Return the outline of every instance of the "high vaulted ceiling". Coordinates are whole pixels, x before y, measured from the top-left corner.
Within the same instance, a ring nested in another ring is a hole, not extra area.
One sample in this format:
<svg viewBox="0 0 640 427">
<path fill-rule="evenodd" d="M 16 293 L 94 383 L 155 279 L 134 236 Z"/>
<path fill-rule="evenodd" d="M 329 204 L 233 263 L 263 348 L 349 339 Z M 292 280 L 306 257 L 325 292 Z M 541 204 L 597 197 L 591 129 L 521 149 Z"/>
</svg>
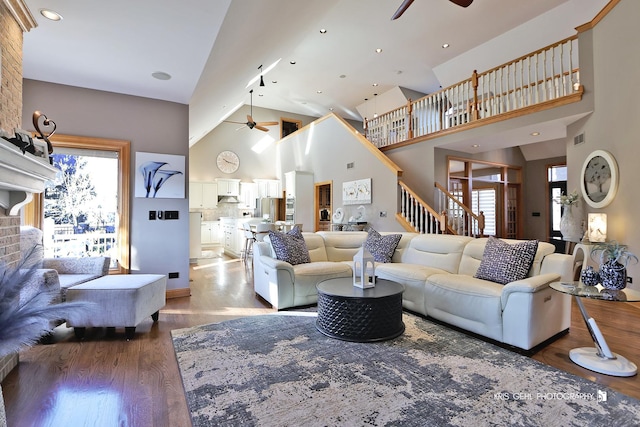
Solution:
<svg viewBox="0 0 640 427">
<path fill-rule="evenodd" d="M 474 69 L 482 71 L 576 33 L 575 27 L 592 19 L 609 0 L 476 0 L 469 8 L 462 8 L 446 0 L 416 0 L 400 19 L 389 20 L 403 0 L 181 0 L 117 0 L 94 2 L 75 0 L 25 0 L 39 26 L 24 35 L 24 78 L 190 104 L 190 144 L 195 143 L 240 106 L 249 103 L 249 90 L 254 89 L 253 105 L 318 117 L 333 111 L 346 119 L 362 120 L 355 108 L 366 99 L 398 86 L 424 93 L 430 93 L 468 77 Z M 50 8 L 64 16 L 60 22 L 49 21 L 39 14 L 41 8 Z M 264 76 L 265 86 L 247 82 L 278 60 L 277 65 Z M 158 71 L 170 74 L 171 80 L 157 80 L 150 75 Z"/>
</svg>

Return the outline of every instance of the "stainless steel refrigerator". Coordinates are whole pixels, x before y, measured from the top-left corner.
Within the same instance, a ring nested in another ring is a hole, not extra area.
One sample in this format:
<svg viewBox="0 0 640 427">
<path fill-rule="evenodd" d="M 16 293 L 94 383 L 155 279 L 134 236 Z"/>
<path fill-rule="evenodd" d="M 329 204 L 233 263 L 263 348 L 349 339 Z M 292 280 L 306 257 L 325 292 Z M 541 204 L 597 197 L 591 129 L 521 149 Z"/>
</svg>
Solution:
<svg viewBox="0 0 640 427">
<path fill-rule="evenodd" d="M 258 211 L 256 216 L 262 218 L 266 215 L 268 215 L 270 220 L 273 221 L 284 220 L 283 209 L 283 198 L 259 198 L 257 205 Z"/>
</svg>

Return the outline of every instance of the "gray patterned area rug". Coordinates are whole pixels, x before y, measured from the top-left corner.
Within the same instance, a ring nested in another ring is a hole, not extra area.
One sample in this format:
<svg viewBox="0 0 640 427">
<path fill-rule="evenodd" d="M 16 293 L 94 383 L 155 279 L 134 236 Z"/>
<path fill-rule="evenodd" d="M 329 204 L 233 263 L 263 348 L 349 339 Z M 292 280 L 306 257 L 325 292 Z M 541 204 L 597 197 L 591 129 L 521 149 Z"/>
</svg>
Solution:
<svg viewBox="0 0 640 427">
<path fill-rule="evenodd" d="M 422 426 L 606 426 L 640 426 L 640 401 L 583 379 L 413 315 L 404 313 L 405 333 L 394 340 L 376 343 L 354 343 L 328 338 L 315 330 L 315 313 L 286 313 L 249 317 L 191 328 L 171 331 L 193 426 L 253 425 L 258 426 L 377 426 L 393 425 Z"/>
</svg>

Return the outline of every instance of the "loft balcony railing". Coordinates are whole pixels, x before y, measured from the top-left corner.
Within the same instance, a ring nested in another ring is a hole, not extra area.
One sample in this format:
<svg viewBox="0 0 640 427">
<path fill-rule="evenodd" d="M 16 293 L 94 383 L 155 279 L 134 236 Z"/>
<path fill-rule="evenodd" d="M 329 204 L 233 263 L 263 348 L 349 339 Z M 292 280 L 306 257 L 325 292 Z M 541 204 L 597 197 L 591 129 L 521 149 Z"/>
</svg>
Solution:
<svg viewBox="0 0 640 427">
<path fill-rule="evenodd" d="M 578 43 L 577 36 L 573 36 L 479 74 L 475 70 L 469 79 L 414 101 L 409 100 L 406 105 L 372 119 L 364 121 L 365 135 L 378 149 L 414 139 L 451 131 L 456 128 L 481 120 L 496 118 L 521 110 L 533 107 L 543 108 L 558 105 L 558 100 L 576 96 L 575 101 L 580 100 L 583 90 L 580 81 L 578 62 Z"/>
</svg>

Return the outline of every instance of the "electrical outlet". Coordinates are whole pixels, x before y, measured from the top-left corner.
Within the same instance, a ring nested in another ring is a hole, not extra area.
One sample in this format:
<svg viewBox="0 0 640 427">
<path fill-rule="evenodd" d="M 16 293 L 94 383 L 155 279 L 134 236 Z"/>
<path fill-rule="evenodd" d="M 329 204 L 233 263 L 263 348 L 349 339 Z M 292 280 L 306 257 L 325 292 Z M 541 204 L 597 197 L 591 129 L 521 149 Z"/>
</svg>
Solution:
<svg viewBox="0 0 640 427">
<path fill-rule="evenodd" d="M 172 272 L 168 273 L 168 278 L 171 279 L 179 278 L 179 272 Z"/>
<path fill-rule="evenodd" d="M 380 211 L 379 213 L 379 217 L 384 218 L 388 217 L 387 216 L 387 212 L 385 211 Z"/>
<path fill-rule="evenodd" d="M 149 211 L 149 220 L 156 220 L 156 211 Z"/>
<path fill-rule="evenodd" d="M 632 284 L 633 282 L 633 281 L 632 277 L 628 276 L 627 277 L 627 283 L 628 283 Z"/>
</svg>

